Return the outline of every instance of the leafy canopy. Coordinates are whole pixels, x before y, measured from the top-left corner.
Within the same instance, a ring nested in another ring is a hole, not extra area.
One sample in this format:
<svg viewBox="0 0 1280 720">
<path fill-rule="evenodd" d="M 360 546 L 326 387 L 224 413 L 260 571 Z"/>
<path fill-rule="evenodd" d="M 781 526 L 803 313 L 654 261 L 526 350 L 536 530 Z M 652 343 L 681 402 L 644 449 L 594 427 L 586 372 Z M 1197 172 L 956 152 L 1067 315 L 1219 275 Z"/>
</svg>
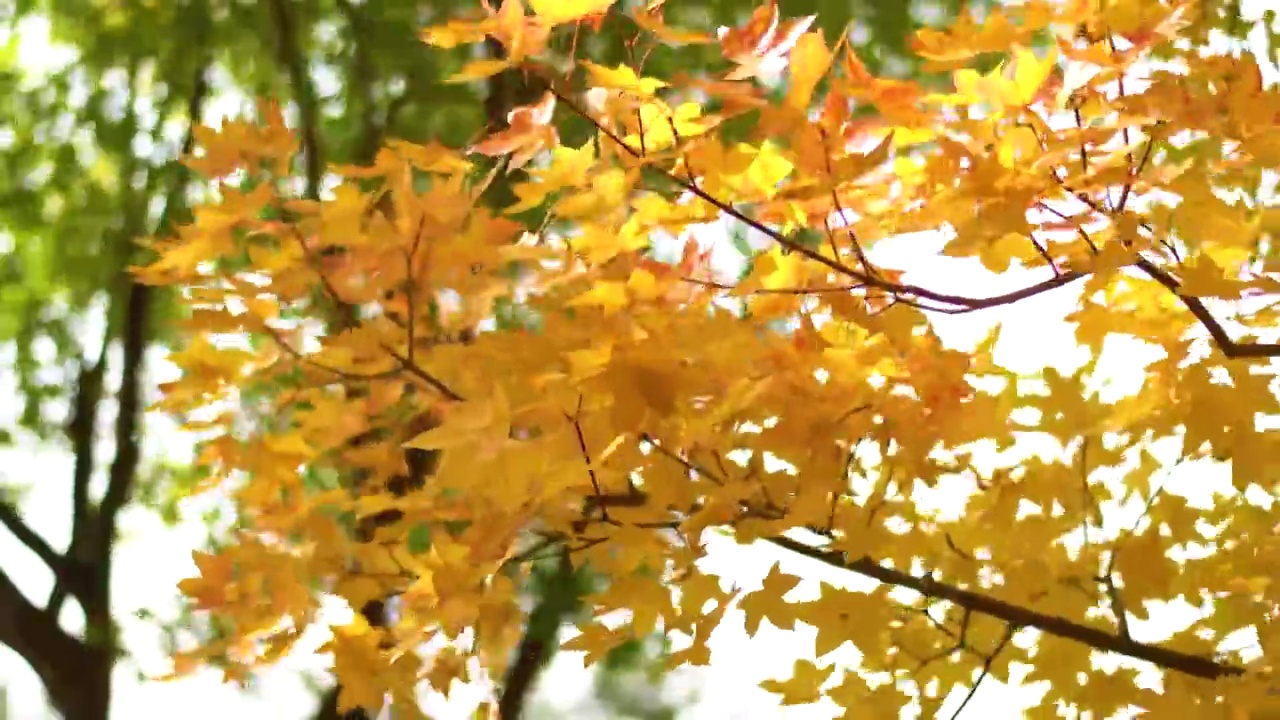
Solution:
<svg viewBox="0 0 1280 720">
<path fill-rule="evenodd" d="M 241 520 L 232 543 L 206 556 L 182 589 L 217 621 L 210 641 L 180 657 L 179 670 L 215 660 L 234 678 L 281 655 L 315 618 L 321 589 L 360 605 L 402 592 L 398 621 L 384 630 L 357 618 L 330 642 L 346 705 L 379 706 L 385 690 L 408 710 L 419 682 L 441 690 L 477 669 L 499 678 L 519 635 L 521 579 L 559 548 L 606 580 L 585 600 L 593 615 L 568 645 L 597 660 L 610 648 L 657 630 L 680 637 L 670 665 L 707 663 L 707 640 L 732 602 L 745 612 L 747 628 L 816 626 L 815 658 L 765 686 L 793 705 L 828 697 L 854 717 L 892 715 L 913 699 L 933 709 L 950 690 L 1029 666 L 1022 682 L 1051 681 L 1044 705 L 1060 702 L 1104 716 L 1130 705 L 1184 716 L 1244 712 L 1263 699 L 1275 649 L 1274 438 L 1254 418 L 1277 410 L 1268 370 L 1280 347 L 1263 342 L 1277 321 L 1272 243 L 1280 217 L 1264 200 L 1265 170 L 1280 164 L 1280 95 L 1263 85 L 1256 57 L 1202 52 L 1217 17 L 1202 3 L 1142 0 L 1025 3 L 914 36 L 912 49 L 929 67 L 953 72 L 946 92 L 872 74 L 851 47 L 764 3 L 741 26 L 710 33 L 667 25 L 660 1 L 625 13 L 606 1 L 505 3 L 426 29 L 425 42 L 448 48 L 495 39 L 507 52 L 469 62 L 453 79 L 466 83 L 515 67 L 547 91 L 467 149 L 389 141 L 370 167 L 330 167 L 341 182 L 321 201 L 300 200 L 286 182 L 299 142 L 275 106 L 263 102 L 258 118 L 203 131 L 192 167 L 217 182 L 220 201 L 201 207 L 136 277 L 183 288 L 188 342 L 172 359 L 183 371 L 158 405 L 207 435 L 198 459 L 207 487 L 233 492 Z M 944 347 L 929 318 L 1015 304 L 1069 284 L 1084 289 L 1069 320 L 1093 359 L 1074 374 L 1048 370 L 1034 383 L 995 362 L 996 333 L 967 353 Z M 761 588 L 744 593 L 700 569 L 710 532 L 771 544 L 882 583 L 864 594 L 824 582 L 816 600 L 787 600 L 800 578 L 774 567 Z M 870 262 L 869 247 L 922 230 L 942 234 L 947 257 L 976 258 L 992 272 L 1033 271 L 1041 279 L 999 296 L 936 292 Z M 1203 508 L 1162 487 L 1153 442 L 1173 440 L 1179 460 L 1228 459 L 1233 487 Z M 1137 391 L 1106 403 L 1092 387 L 1104 341 L 1122 334 L 1159 349 Z M 717 44 L 722 61 L 693 74 L 647 77 L 644 50 L 662 42 Z M 593 64 L 572 41 L 606 16 L 635 24 L 628 65 Z M 444 451 L 428 487 L 402 497 L 376 482 L 339 483 L 356 468 L 377 479 L 401 473 L 405 449 Z M 1129 627 L 1155 604 L 1179 600 L 1201 609 L 1194 621 L 1159 646 L 1135 641 Z M 732 242 L 748 263 L 737 277 L 699 239 L 718 220 L 768 243 Z M 1093 650 L 1125 655 L 1163 670 L 1158 693 L 1133 670 L 1093 671 Z M 976 463 L 979 444 L 1005 451 L 1027 437 L 1054 441 L 1057 453 Z M 1123 500 L 1145 507 L 1138 523 L 1117 532 L 1099 508 Z M 357 543 L 349 529 L 359 518 L 395 509 L 400 521 Z M 501 172 L 518 201 L 495 213 L 480 196 Z M 1224 652 L 1223 638 L 1253 628 L 1263 652 Z M 823 657 L 849 642 L 863 655 L 860 668 L 838 668 Z M 948 487 L 961 511 L 923 503 L 921 489 Z M 662 262 L 657 239 L 676 239 L 679 260 Z M 448 642 L 427 661 L 413 650 L 431 639 Z M 995 68 L 970 69 L 995 53 Z"/>
</svg>

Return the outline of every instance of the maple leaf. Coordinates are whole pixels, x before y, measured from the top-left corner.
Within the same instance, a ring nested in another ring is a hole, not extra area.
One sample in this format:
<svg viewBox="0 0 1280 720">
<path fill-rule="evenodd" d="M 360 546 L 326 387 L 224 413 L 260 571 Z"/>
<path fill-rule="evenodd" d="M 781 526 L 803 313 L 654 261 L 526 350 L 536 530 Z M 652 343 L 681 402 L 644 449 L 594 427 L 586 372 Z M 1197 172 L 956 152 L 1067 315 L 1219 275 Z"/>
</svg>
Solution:
<svg viewBox="0 0 1280 720">
<path fill-rule="evenodd" d="M 737 28 L 721 27 L 717 34 L 724 57 L 739 66 L 724 76 L 728 80 L 739 80 L 774 72 L 785 64 L 784 57 L 815 20 L 817 16 L 808 16 L 787 20 L 781 20 L 776 0 L 770 0 L 755 9 L 745 25 Z"/>
<path fill-rule="evenodd" d="M 834 670 L 834 664 L 819 669 L 813 662 L 806 660 L 796 660 L 791 678 L 784 681 L 766 680 L 760 684 L 764 690 L 782 695 L 782 705 L 797 705 L 817 702 L 822 696 L 821 687 L 831 675 Z"/>
<path fill-rule="evenodd" d="M 833 57 L 820 32 L 801 34 L 791 54 L 789 66 L 790 74 L 790 85 L 785 103 L 794 108 L 807 108 L 809 104 L 816 86 L 831 65 Z"/>
<path fill-rule="evenodd" d="M 763 586 L 758 590 L 746 594 L 739 605 L 745 615 L 745 626 L 749 635 L 753 635 L 757 632 L 761 621 L 767 619 L 776 627 L 789 630 L 794 624 L 796 611 L 783 600 L 783 596 L 799 583 L 799 577 L 781 572 L 776 562 L 770 569 L 763 582 Z"/>
<path fill-rule="evenodd" d="M 200 574 L 198 578 L 190 578 L 180 581 L 178 585 L 180 591 L 195 600 L 196 607 L 207 610 L 216 608 L 224 604 L 227 599 L 226 592 L 233 583 L 234 573 L 232 559 L 228 556 L 197 552 L 192 552 L 192 558 Z"/>
<path fill-rule="evenodd" d="M 668 86 L 667 82 L 653 78 L 640 78 L 633 69 L 625 65 L 620 65 L 615 68 L 608 68 L 586 61 L 578 63 L 586 70 L 593 84 L 599 87 L 629 92 L 640 97 L 652 97 L 657 89 Z"/>
<path fill-rule="evenodd" d="M 539 18 L 552 25 L 581 20 L 591 16 L 601 15 L 613 5 L 616 0 L 529 0 L 530 7 Z"/>
<path fill-rule="evenodd" d="M 551 123 L 556 103 L 555 95 L 548 90 L 537 103 L 515 108 L 507 115 L 509 127 L 491 135 L 470 147 L 469 152 L 490 156 L 511 155 L 508 165 L 508 171 L 522 168 L 539 152 L 559 146 L 559 134 Z"/>
<path fill-rule="evenodd" d="M 698 44 L 704 44 L 714 42 L 714 38 L 708 33 L 673 28 L 665 23 L 663 15 L 666 0 L 650 0 L 642 7 L 638 7 L 632 11 L 632 18 L 639 27 L 653 34 L 662 42 L 673 45 Z"/>
<path fill-rule="evenodd" d="M 545 17 L 525 16 L 523 0 L 502 0 L 499 8 L 495 11 L 489 6 L 487 0 L 482 0 L 482 5 L 489 14 L 490 23 L 486 28 L 488 34 L 498 40 L 506 51 L 506 58 L 511 64 L 519 63 L 527 56 L 540 54 L 545 47 L 550 33 L 550 27 Z"/>
<path fill-rule="evenodd" d="M 899 80 L 878 78 L 872 75 L 852 49 L 848 47 L 844 54 L 844 69 L 848 82 L 843 87 L 851 98 L 862 99 L 873 104 L 888 117 L 907 121 L 919 116 L 915 112 L 915 106 L 924 94 L 915 83 Z"/>
</svg>

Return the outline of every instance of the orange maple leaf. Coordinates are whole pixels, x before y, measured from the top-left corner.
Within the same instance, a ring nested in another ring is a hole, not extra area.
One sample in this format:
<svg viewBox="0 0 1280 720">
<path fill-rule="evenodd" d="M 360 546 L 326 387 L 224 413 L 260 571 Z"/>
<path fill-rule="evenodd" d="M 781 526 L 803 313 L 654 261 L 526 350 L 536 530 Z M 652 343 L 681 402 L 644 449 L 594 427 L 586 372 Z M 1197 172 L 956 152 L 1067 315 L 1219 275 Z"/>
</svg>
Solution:
<svg viewBox="0 0 1280 720">
<path fill-rule="evenodd" d="M 487 34 L 500 42 L 507 52 L 506 60 L 513 64 L 518 63 L 527 56 L 536 55 L 544 50 L 550 34 L 551 24 L 544 18 L 538 15 L 526 16 L 523 0 L 504 0 L 496 11 L 489 4 L 486 0 L 480 0 L 489 17 L 485 27 Z"/>
<path fill-rule="evenodd" d="M 811 15 L 784 21 L 780 19 L 776 0 L 772 0 L 767 4 L 756 8 L 744 26 L 737 28 L 721 27 L 717 33 L 724 57 L 739 66 L 725 75 L 728 80 L 744 79 L 779 70 L 784 63 L 783 56 L 789 52 L 801 36 L 812 24 L 817 16 Z"/>
<path fill-rule="evenodd" d="M 559 138 L 556 128 L 550 125 L 556 102 L 555 96 L 548 90 L 537 103 L 516 108 L 508 114 L 509 128 L 493 134 L 468 148 L 471 152 L 493 157 L 512 154 L 508 170 L 514 170 L 524 166 L 540 151 L 553 148 L 559 145 Z"/>
</svg>

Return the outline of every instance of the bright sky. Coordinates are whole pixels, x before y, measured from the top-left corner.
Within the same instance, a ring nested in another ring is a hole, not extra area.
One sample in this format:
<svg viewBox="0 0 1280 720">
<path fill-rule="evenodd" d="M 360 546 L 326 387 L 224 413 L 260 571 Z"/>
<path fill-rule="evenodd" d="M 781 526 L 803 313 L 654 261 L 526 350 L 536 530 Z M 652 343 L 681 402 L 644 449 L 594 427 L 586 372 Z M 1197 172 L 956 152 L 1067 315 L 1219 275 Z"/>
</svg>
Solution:
<svg viewBox="0 0 1280 720">
<path fill-rule="evenodd" d="M 223 684 L 213 671 L 171 683 L 142 682 L 137 675 L 164 672 L 166 663 L 154 625 L 133 616 L 143 608 L 165 618 L 176 615 L 176 582 L 196 572 L 189 555 L 205 541 L 200 512 L 216 501 L 205 500 L 185 507 L 186 519 L 170 529 L 151 514 L 134 508 L 125 513 L 114 588 L 117 613 L 132 660 L 121 663 L 116 676 L 113 712 L 118 718 L 178 710 L 187 720 L 222 720 L 227 717 L 288 719 L 309 717 L 315 695 L 302 684 L 302 674 L 322 671 L 327 662 L 306 652 L 323 643 L 325 632 L 316 632 L 302 650 L 261 675 L 257 688 L 247 691 Z M 699 699 L 682 717 L 819 719 L 839 716 L 835 704 L 780 709 L 775 697 L 755 686 L 762 679 L 787 676 L 795 659 L 811 656 L 814 632 L 811 627 L 784 633 L 764 623 L 755 638 L 746 638 L 740 611 L 731 610 L 712 639 L 711 667 L 674 676 L 667 689 L 678 694 L 694 689 Z M 939 332 L 948 343 L 962 348 L 982 337 L 997 321 L 1004 325 L 996 359 L 1012 369 L 1031 373 L 1050 364 L 1067 371 L 1084 363 L 1083 351 L 1074 346 L 1070 326 L 1061 320 L 1075 305 L 1079 286 L 1048 293 L 1011 307 L 939 320 Z M 62 449 L 23 444 L 0 451 L 0 480 L 30 486 L 22 507 L 34 528 L 60 547 L 69 535 L 71 458 Z M 945 292 L 994 294 L 1026 285 L 1027 273 L 990 274 L 978 264 L 931 256 L 937 240 L 914 236 L 883 243 L 873 250 L 873 260 L 887 267 L 911 268 L 906 280 Z M 788 598 L 816 597 L 819 579 L 855 588 L 874 584 L 764 545 L 743 546 L 720 538 L 705 565 L 747 591 L 757 587 L 774 560 L 781 560 L 782 569 L 808 578 Z M 0 683 L 6 686 L 10 719 L 29 720 L 51 717 L 34 673 L 12 652 L 0 647 Z M 592 690 L 577 653 L 562 653 L 544 677 L 543 695 L 563 712 L 572 706 L 582 718 L 594 715 L 583 705 Z M 7 534 L 0 534 L 0 554 L 6 570 L 33 600 L 44 604 L 52 579 L 38 560 Z M 987 678 L 966 711 L 973 718 L 1021 717 L 1018 709 L 1039 696 L 1043 689 L 1005 686 Z M 1167 491 L 1207 504 L 1214 489 L 1229 485 L 1224 468 L 1207 462 L 1168 468 Z M 1104 349 L 1104 392 L 1121 394 L 1134 389 L 1147 350 L 1136 343 L 1117 342 Z M 70 61 L 74 55 L 49 45 L 46 24 L 32 20 L 21 27 L 20 63 L 35 75 Z M 1190 608 L 1168 608 L 1133 626 L 1137 639 L 1158 640 L 1191 620 Z M 183 458 L 190 443 L 162 418 L 148 418 L 147 450 Z M 227 87 L 223 76 L 219 95 L 206 110 L 207 125 L 245 109 L 245 99 Z M 465 719 L 479 692 L 458 690 L 448 705 L 435 700 L 430 705 L 439 720 Z M 1108 510 L 1108 524 L 1129 527 L 1138 509 L 1131 505 Z M 1245 0 L 1245 17 L 1258 18 L 1276 0 Z M 822 660 L 856 665 L 857 655 L 846 646 Z M 0 372 L 0 396 L 13 397 L 13 378 Z M 153 378 L 172 371 L 156 353 Z M 941 714 L 945 717 L 961 698 L 954 694 Z M 1274 66 L 1263 69 L 1272 83 L 1278 77 Z M 1030 445 L 1016 449 L 1027 454 L 1044 450 Z"/>
</svg>

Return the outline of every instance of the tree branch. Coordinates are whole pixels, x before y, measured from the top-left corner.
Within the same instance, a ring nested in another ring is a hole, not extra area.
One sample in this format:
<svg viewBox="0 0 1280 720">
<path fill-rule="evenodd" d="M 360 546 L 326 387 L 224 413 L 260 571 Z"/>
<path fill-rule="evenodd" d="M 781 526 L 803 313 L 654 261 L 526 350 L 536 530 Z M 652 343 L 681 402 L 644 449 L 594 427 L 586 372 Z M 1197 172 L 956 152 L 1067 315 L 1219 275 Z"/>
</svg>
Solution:
<svg viewBox="0 0 1280 720">
<path fill-rule="evenodd" d="M 1229 358 L 1259 358 L 1280 356 L 1280 343 L 1241 343 L 1232 339 L 1199 298 L 1180 293 L 1181 283 L 1170 274 L 1145 258 L 1139 257 L 1135 264 L 1137 268 L 1176 295 L 1192 314 L 1205 328 L 1221 351 Z"/>
<path fill-rule="evenodd" d="M 844 553 L 822 549 L 785 537 L 769 538 L 772 544 L 831 566 L 851 571 L 884 583 L 913 590 L 927 597 L 951 602 L 963 608 L 1002 620 L 1013 628 L 1032 627 L 1050 635 L 1086 644 L 1094 648 L 1149 662 L 1163 669 L 1209 680 L 1244 675 L 1245 669 L 1200 656 L 1180 652 L 1115 635 L 1057 616 L 1045 614 L 951 585 L 884 566 L 869 555 L 849 561 Z"/>
<path fill-rule="evenodd" d="M 810 248 L 750 217 L 740 210 L 709 193 L 693 181 L 681 178 L 665 168 L 654 168 L 670 182 L 714 206 L 723 213 L 761 233 L 788 250 L 797 253 L 869 288 L 880 290 L 910 302 L 926 300 L 952 306 L 965 311 L 987 309 L 1011 304 L 1089 277 L 1093 273 L 1080 270 L 1056 271 L 1052 277 L 1008 293 L 985 297 L 974 297 L 937 292 L 917 285 L 892 282 L 847 265 Z M 1218 348 L 1229 358 L 1251 358 L 1280 357 L 1280 343 L 1242 343 L 1233 340 L 1200 299 L 1180 294 L 1180 281 L 1147 259 L 1140 256 L 1132 264 L 1175 294 L 1210 334 Z M 549 87 L 558 100 L 576 114 L 590 122 L 622 150 L 637 159 L 643 159 L 644 153 L 624 142 L 552 83 Z M 1097 211 L 1105 212 L 1094 203 L 1088 203 Z"/>
<path fill-rule="evenodd" d="M 46 540 L 33 530 L 22 518 L 14 506 L 6 501 L 0 501 L 0 525 L 7 529 L 24 545 L 29 549 L 59 578 L 64 572 L 66 564 L 65 558 L 53 549 Z"/>
<path fill-rule="evenodd" d="M 958 708 L 952 715 L 951 720 L 957 720 L 974 697 L 983 680 L 990 675 L 992 666 L 999 655 L 1013 638 L 1016 631 L 1012 625 L 1007 625 L 1001 639 L 993 650 L 984 657 L 982 667 L 978 676 L 973 682 Z"/>
<path fill-rule="evenodd" d="M 106 357 L 111 338 L 108 334 L 103 338 L 102 349 L 92 366 L 82 364 L 78 379 L 74 415 L 68 429 L 74 456 L 73 481 L 73 522 L 71 546 L 75 546 L 88 520 L 87 516 L 90 512 L 89 487 L 94 466 L 95 432 L 106 367 Z"/>
<path fill-rule="evenodd" d="M 298 105 L 306 184 L 304 193 L 307 199 L 318 200 L 321 178 L 323 171 L 323 160 L 320 148 L 318 110 L 315 88 L 309 73 L 309 67 L 297 35 L 296 17 L 292 0 L 270 0 L 268 7 L 277 35 L 278 61 L 287 68 L 290 84 Z"/>
<path fill-rule="evenodd" d="M 74 414 L 68 428 L 74 459 L 72 486 L 72 528 L 66 556 L 70 562 L 81 556 L 81 548 L 86 537 L 92 534 L 94 508 L 90 505 L 89 488 L 95 464 L 95 436 L 106 366 L 106 357 L 111 338 L 107 330 L 98 356 L 92 365 L 81 364 L 74 404 Z M 45 609 L 56 620 L 59 616 L 68 591 L 84 602 L 84 597 L 60 578 L 56 578 Z"/>
<path fill-rule="evenodd" d="M 352 94 L 358 89 L 360 93 L 360 131 L 357 144 L 353 152 L 353 164 L 366 165 L 374 160 L 383 136 L 391 122 L 390 111 L 380 126 L 375 116 L 376 104 L 374 91 L 376 79 L 369 51 L 370 35 L 367 18 L 363 10 L 364 5 L 357 6 L 349 0 L 337 0 L 337 8 L 345 16 L 350 31 L 352 56 L 348 87 Z"/>
<path fill-rule="evenodd" d="M 561 547 L 556 568 L 548 574 L 537 601 L 529 616 L 512 664 L 505 675 L 498 700 L 498 713 L 500 720 L 518 720 L 522 715 L 537 678 L 558 647 L 559 631 L 567 616 L 571 614 L 577 603 L 576 573 L 571 561 L 568 549 Z"/>
<path fill-rule="evenodd" d="M 124 312 L 124 325 L 121 335 L 123 365 L 115 427 L 115 455 L 109 469 L 107 489 L 99 506 L 96 542 L 92 544 L 97 568 L 108 568 L 118 513 L 129 498 L 140 460 L 139 431 L 143 390 L 142 375 L 153 296 L 151 287 L 129 280 Z M 200 124 L 204 106 L 209 94 L 208 61 L 203 59 L 197 68 L 188 105 L 189 127 L 180 150 L 180 157 L 190 156 L 195 146 L 195 127 Z M 157 225 L 157 233 L 165 233 L 177 215 L 185 206 L 185 193 L 192 172 L 185 165 L 178 164 L 177 178 L 170 190 Z"/>
<path fill-rule="evenodd" d="M 0 643 L 14 650 L 32 667 L 48 692 L 49 697 L 55 708 L 65 718 L 85 717 L 87 713 L 77 712 L 78 703 L 91 701 L 93 697 L 77 684 L 84 679 L 83 671 L 93 659 L 89 649 L 58 626 L 57 620 L 29 601 L 6 574 L 0 569 Z"/>
</svg>

